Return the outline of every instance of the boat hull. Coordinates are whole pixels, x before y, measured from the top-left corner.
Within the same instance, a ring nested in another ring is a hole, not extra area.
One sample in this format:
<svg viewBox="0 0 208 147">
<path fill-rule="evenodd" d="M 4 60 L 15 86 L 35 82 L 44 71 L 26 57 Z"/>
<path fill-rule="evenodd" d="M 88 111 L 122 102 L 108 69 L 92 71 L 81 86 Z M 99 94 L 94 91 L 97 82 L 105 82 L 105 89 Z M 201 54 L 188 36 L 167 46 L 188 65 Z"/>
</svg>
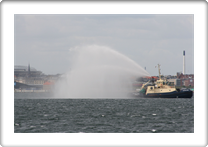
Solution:
<svg viewBox="0 0 208 147">
<path fill-rule="evenodd" d="M 193 95 L 193 91 L 173 91 L 175 92 L 164 93 L 160 93 L 146 94 L 148 95 L 139 93 L 135 93 L 131 94 L 134 96 L 133 97 L 150 98 L 191 98 Z"/>
</svg>

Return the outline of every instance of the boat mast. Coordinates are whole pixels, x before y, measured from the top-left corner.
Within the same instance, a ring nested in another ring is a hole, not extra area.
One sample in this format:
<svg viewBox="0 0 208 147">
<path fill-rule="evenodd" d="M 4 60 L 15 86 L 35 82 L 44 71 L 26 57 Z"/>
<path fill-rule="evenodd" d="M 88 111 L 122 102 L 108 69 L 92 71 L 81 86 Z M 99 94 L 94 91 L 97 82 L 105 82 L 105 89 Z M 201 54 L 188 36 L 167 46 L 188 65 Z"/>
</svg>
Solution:
<svg viewBox="0 0 208 147">
<path fill-rule="evenodd" d="M 158 66 L 159 78 L 161 81 L 161 76 L 160 69 L 160 65 L 158 63 Z"/>
</svg>

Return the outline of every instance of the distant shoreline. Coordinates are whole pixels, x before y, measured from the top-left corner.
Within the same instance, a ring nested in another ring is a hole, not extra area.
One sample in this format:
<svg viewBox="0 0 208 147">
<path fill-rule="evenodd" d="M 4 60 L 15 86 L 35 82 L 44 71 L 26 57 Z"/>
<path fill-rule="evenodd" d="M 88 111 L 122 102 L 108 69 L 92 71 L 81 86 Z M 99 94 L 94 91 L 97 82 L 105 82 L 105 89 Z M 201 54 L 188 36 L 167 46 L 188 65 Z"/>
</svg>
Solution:
<svg viewBox="0 0 208 147">
<path fill-rule="evenodd" d="M 26 93 L 30 92 L 41 93 L 50 93 L 50 91 L 46 90 L 25 90 L 21 89 L 23 90 L 15 89 L 14 92 L 17 93 Z"/>
</svg>

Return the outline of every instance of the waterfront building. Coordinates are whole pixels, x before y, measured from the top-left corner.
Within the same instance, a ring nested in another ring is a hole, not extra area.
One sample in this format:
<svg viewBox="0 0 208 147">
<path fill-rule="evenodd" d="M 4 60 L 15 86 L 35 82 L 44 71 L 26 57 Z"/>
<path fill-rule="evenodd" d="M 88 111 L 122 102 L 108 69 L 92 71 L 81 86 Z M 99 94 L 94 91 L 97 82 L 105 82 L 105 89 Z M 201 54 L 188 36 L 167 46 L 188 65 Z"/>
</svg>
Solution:
<svg viewBox="0 0 208 147">
<path fill-rule="evenodd" d="M 179 73 L 178 71 L 177 76 L 177 78 L 180 79 L 180 86 L 194 86 L 194 74 L 187 74 Z"/>
<path fill-rule="evenodd" d="M 30 67 L 30 63 L 28 66 L 15 65 L 14 68 L 14 88 L 17 89 L 43 89 L 44 79 L 44 74 L 40 71 L 39 71 L 32 67 Z"/>
<path fill-rule="evenodd" d="M 28 66 L 24 66 L 18 65 L 14 66 L 14 89 L 18 89 L 35 90 L 44 90 L 49 91 L 53 89 L 54 85 L 58 79 L 62 76 L 61 74 L 51 75 L 46 75 L 32 67 L 30 67 L 30 63 Z"/>
<path fill-rule="evenodd" d="M 37 71 L 35 68 L 31 67 L 30 68 L 30 64 L 27 66 L 15 65 L 14 68 L 14 76 L 17 77 L 39 77 L 43 75 L 44 75 L 41 71 Z"/>
</svg>

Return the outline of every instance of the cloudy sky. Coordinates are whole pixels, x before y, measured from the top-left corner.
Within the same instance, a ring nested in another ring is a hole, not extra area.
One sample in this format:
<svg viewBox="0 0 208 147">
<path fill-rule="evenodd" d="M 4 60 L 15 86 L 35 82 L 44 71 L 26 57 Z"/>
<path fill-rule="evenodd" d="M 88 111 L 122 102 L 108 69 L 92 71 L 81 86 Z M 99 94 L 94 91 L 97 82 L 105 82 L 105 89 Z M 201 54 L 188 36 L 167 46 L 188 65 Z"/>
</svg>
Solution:
<svg viewBox="0 0 208 147">
<path fill-rule="evenodd" d="M 101 15 L 88 15 L 74 15 L 70 14 L 62 15 L 21 15 L 19 14 L 14 16 L 14 26 L 15 50 L 14 54 L 15 60 L 14 59 L 15 65 L 23 65 L 27 66 L 29 62 L 30 65 L 46 74 L 66 73 L 70 68 L 70 60 L 71 56 L 70 49 L 79 46 L 92 45 L 107 46 L 123 54 L 134 61 L 149 72 L 150 75 L 158 75 L 158 71 L 155 67 L 158 63 L 161 64 L 161 73 L 165 75 L 174 75 L 178 72 L 183 72 L 183 49 L 187 52 L 185 58 L 186 62 L 186 68 L 185 72 L 188 74 L 194 74 L 194 15 L 179 15 L 181 14 L 175 15 L 141 15 L 137 14 L 133 15 L 115 15 Z"/>
</svg>

